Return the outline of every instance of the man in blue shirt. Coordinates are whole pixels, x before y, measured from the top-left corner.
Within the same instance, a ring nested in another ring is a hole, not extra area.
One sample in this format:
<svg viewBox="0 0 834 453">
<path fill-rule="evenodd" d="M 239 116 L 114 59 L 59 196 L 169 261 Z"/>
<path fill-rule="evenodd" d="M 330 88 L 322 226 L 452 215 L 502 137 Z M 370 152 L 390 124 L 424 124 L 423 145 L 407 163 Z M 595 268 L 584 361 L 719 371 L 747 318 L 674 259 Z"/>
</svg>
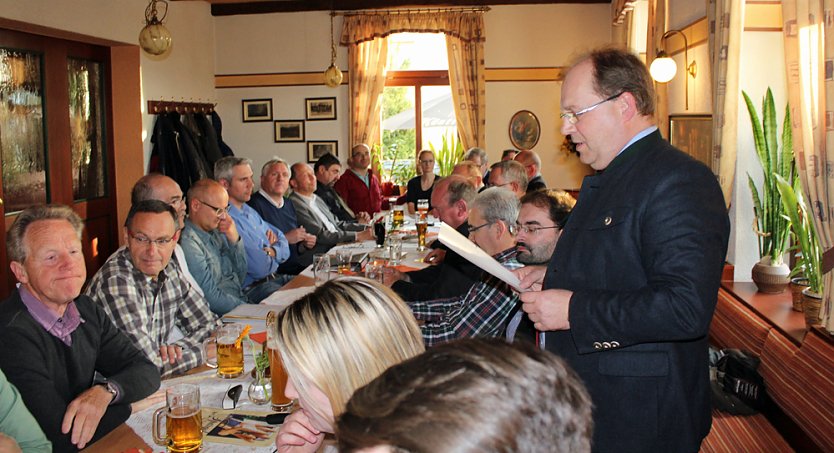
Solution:
<svg viewBox="0 0 834 453">
<path fill-rule="evenodd" d="M 247 266 L 244 245 L 234 221 L 228 214 L 227 210 L 229 197 L 223 186 L 211 179 L 198 180 L 189 190 L 188 197 L 190 213 L 186 220 L 180 241 L 190 267 L 209 304 L 211 311 L 219 315 L 223 315 L 237 306 L 249 302 L 243 290 L 243 283 L 247 273 Z"/>
<path fill-rule="evenodd" d="M 252 303 L 258 303 L 289 281 L 294 276 L 277 273 L 279 265 L 290 257 L 288 241 L 282 232 L 276 227 L 264 221 L 258 213 L 246 203 L 251 197 L 254 185 L 250 159 L 230 156 L 216 161 L 214 170 L 215 178 L 226 190 L 229 196 L 229 214 L 232 218 L 243 241 L 247 259 L 247 274 L 243 282 L 244 292 Z"/>
<path fill-rule="evenodd" d="M 289 187 L 290 175 L 289 165 L 283 160 L 276 157 L 267 162 L 262 168 L 259 191 L 253 194 L 248 204 L 256 210 L 264 220 L 280 229 L 285 235 L 290 245 L 290 257 L 279 266 L 279 274 L 297 274 L 312 263 L 312 250 L 316 243 L 317 237 L 313 234 L 308 233 L 303 226 L 299 226 L 296 210 L 292 201 L 284 197 Z"/>
</svg>

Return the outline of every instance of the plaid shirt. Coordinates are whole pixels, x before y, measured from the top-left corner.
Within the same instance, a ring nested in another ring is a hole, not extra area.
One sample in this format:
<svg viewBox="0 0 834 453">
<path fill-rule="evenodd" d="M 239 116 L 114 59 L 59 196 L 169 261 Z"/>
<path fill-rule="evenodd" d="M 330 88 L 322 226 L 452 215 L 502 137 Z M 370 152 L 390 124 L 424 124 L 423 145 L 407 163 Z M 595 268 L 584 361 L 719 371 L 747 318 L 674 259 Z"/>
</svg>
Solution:
<svg viewBox="0 0 834 453">
<path fill-rule="evenodd" d="M 147 276 L 134 266 L 127 248 L 122 247 L 110 257 L 96 274 L 86 289 L 84 293 L 102 306 L 115 324 L 131 338 L 136 346 L 158 367 L 163 377 L 182 373 L 203 363 L 202 341 L 210 336 L 220 321 L 211 311 L 205 299 L 196 292 L 184 278 L 176 260 L 172 259 L 155 280 Z M 182 359 L 172 365 L 168 362 L 163 363 L 159 351 L 161 346 L 169 344 L 168 338 L 176 327 L 184 337 L 170 344 L 182 347 Z"/>
<path fill-rule="evenodd" d="M 457 338 L 476 337 L 498 337 L 503 333 L 507 321 L 518 300 L 518 294 L 508 285 L 494 276 L 485 273 L 481 281 L 471 287 L 467 293 L 461 297 L 422 301 L 407 302 L 417 319 L 426 322 L 420 327 L 427 347 L 447 342 Z M 516 261 L 517 249 L 513 247 L 493 256 L 495 259 L 508 269 L 516 269 L 524 266 Z"/>
</svg>

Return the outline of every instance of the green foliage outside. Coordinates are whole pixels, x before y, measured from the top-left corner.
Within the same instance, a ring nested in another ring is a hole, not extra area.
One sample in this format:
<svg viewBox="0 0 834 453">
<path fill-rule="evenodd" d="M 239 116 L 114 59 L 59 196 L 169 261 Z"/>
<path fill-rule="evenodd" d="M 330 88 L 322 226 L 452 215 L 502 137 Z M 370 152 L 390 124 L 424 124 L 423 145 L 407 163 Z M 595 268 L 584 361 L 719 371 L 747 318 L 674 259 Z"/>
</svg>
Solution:
<svg viewBox="0 0 834 453">
<path fill-rule="evenodd" d="M 382 130 L 382 146 L 376 148 L 377 159 L 380 165 L 383 181 L 390 181 L 398 185 L 404 186 L 408 180 L 416 175 L 416 129 L 401 129 L 399 130 Z M 414 108 L 413 102 L 407 95 L 408 87 L 387 87 L 384 92 L 382 106 L 382 121 L 402 112 Z"/>
<path fill-rule="evenodd" d="M 444 177 L 450 175 L 456 164 L 463 159 L 464 151 L 463 146 L 456 136 L 449 137 L 444 134 L 439 150 L 429 141 L 429 147 L 435 152 L 436 162 L 439 168 L 439 176 Z"/>
</svg>

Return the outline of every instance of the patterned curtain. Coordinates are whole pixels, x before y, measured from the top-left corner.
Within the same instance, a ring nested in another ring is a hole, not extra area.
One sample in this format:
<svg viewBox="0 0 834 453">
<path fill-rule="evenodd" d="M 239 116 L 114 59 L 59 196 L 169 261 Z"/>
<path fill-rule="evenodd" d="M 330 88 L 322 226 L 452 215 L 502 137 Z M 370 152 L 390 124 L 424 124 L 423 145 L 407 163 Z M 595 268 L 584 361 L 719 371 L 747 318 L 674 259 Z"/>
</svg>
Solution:
<svg viewBox="0 0 834 453">
<path fill-rule="evenodd" d="M 384 37 L 349 45 L 349 82 L 351 123 L 350 132 L 350 147 L 362 143 L 368 144 L 373 149 L 376 144 L 380 143 L 380 114 L 381 104 L 380 99 L 384 89 L 388 46 L 387 38 Z"/>
<path fill-rule="evenodd" d="M 632 17 L 633 15 L 631 10 L 625 12 L 619 23 L 615 21 L 612 31 L 613 34 L 612 39 L 613 44 L 623 48 L 632 50 L 630 41 L 632 26 Z"/>
<path fill-rule="evenodd" d="M 379 99 L 384 88 L 385 68 L 387 57 L 387 36 L 393 33 L 410 32 L 443 33 L 447 36 L 447 47 L 449 51 L 450 83 L 454 101 L 459 134 L 465 147 L 483 147 L 485 142 L 485 88 L 483 46 L 485 36 L 482 12 L 404 12 L 396 14 L 352 14 L 345 17 L 340 43 L 349 47 L 351 102 L 351 136 L 352 143 L 379 143 Z M 374 42 L 374 51 L 363 46 Z M 361 79 L 354 83 L 354 77 Z M 354 56 L 355 52 L 363 55 Z"/>
<path fill-rule="evenodd" d="M 709 45 L 712 81 L 713 131 L 713 154 L 712 169 L 718 178 L 725 200 L 726 207 L 730 207 L 737 156 L 737 125 L 739 97 L 739 59 L 744 19 L 744 2 L 735 0 L 709 0 L 708 10 L 709 26 Z M 731 126 L 725 128 L 725 123 Z"/>
<path fill-rule="evenodd" d="M 646 64 L 649 68 L 656 56 L 657 50 L 661 48 L 661 38 L 666 29 L 666 0 L 650 0 L 648 7 L 648 31 L 646 45 Z M 656 102 L 656 113 L 655 113 L 657 125 L 661 134 L 668 139 L 669 135 L 668 105 L 667 84 L 663 83 L 655 82 L 655 88 L 657 97 Z"/>
<path fill-rule="evenodd" d="M 834 188 L 834 178 L 827 169 L 834 158 L 834 142 L 829 140 L 834 132 L 834 89 L 830 66 L 834 51 L 834 38 L 830 16 L 833 4 L 831 0 L 782 0 L 782 7 L 785 54 L 794 147 L 805 197 L 813 208 L 816 229 L 825 254 L 824 263 L 832 252 L 834 244 L 834 224 L 831 217 Z M 832 290 L 834 286 L 834 273 L 825 268 L 824 291 L 821 317 L 828 332 L 834 331 L 834 318 L 832 314 Z"/>
<path fill-rule="evenodd" d="M 463 149 L 469 149 L 473 147 L 485 147 L 485 87 L 484 64 L 484 46 L 482 40 L 474 40 L 466 41 L 457 36 L 446 35 L 447 50 L 449 63 L 449 76 L 457 124 L 457 128 L 462 144 Z"/>
</svg>

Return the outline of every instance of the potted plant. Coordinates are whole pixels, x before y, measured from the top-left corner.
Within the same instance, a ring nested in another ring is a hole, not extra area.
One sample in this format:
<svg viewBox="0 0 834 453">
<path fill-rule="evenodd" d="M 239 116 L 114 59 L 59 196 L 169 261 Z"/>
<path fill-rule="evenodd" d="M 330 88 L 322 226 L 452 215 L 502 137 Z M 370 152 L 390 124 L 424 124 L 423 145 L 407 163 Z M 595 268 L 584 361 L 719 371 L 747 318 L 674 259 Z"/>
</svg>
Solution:
<svg viewBox="0 0 834 453">
<path fill-rule="evenodd" d="M 763 171 L 762 188 L 758 188 L 748 173 L 748 182 L 752 194 L 755 217 L 754 229 L 758 240 L 760 260 L 754 266 L 752 272 L 753 280 L 761 292 L 780 293 L 788 286 L 790 270 L 782 257 L 789 247 L 790 220 L 786 213 L 777 184 L 777 177 L 784 179 L 789 185 L 793 184 L 795 169 L 789 111 L 787 106 L 783 123 L 781 150 L 777 140 L 777 123 L 772 91 L 768 88 L 762 106 L 762 117 L 760 122 L 756 109 L 748 95 L 742 91 L 751 120 L 756 152 Z"/>
<path fill-rule="evenodd" d="M 780 193 L 785 212 L 791 223 L 791 227 L 796 243 L 796 247 L 801 254 L 797 254 L 797 268 L 801 268 L 809 286 L 803 292 L 802 304 L 807 324 L 811 325 L 821 322 L 819 317 L 823 291 L 822 250 L 817 236 L 811 211 L 807 207 L 798 178 L 791 186 L 782 176 L 776 176 L 777 186 Z"/>
<path fill-rule="evenodd" d="M 435 152 L 437 162 L 439 169 L 439 176 L 444 177 L 450 175 L 456 164 L 463 158 L 464 152 L 462 144 L 456 137 L 447 138 L 447 136 L 443 135 L 440 149 L 436 149 L 432 143 L 429 144 L 430 149 Z"/>
</svg>

